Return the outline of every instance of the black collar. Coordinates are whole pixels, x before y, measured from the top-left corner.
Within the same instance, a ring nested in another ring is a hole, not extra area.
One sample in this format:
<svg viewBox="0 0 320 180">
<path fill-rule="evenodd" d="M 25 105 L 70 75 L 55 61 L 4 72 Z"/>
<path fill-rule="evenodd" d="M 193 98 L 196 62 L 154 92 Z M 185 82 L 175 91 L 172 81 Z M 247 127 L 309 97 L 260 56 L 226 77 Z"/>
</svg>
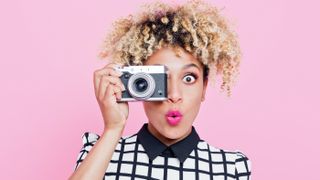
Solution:
<svg viewBox="0 0 320 180">
<path fill-rule="evenodd" d="M 196 148 L 198 143 L 200 139 L 194 127 L 195 126 L 192 126 L 192 130 L 190 134 L 188 136 L 176 143 L 171 145 L 168 147 L 150 133 L 147 127 L 149 123 L 145 123 L 139 131 L 137 136 L 138 140 L 144 148 L 148 156 L 151 160 L 155 159 L 157 156 L 162 154 L 162 152 L 168 149 L 172 149 L 171 150 L 175 156 L 179 159 L 182 164 L 192 151 L 192 150 Z"/>
</svg>

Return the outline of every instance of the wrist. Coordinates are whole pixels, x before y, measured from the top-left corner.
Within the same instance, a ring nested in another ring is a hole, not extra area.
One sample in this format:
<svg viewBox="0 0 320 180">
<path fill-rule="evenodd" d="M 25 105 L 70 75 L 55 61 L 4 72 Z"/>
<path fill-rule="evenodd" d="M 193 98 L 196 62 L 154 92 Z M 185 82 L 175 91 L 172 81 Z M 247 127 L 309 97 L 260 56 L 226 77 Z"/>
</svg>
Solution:
<svg viewBox="0 0 320 180">
<path fill-rule="evenodd" d="M 106 126 L 103 131 L 103 133 L 110 132 L 121 133 L 121 135 L 123 131 L 125 126 Z"/>
</svg>

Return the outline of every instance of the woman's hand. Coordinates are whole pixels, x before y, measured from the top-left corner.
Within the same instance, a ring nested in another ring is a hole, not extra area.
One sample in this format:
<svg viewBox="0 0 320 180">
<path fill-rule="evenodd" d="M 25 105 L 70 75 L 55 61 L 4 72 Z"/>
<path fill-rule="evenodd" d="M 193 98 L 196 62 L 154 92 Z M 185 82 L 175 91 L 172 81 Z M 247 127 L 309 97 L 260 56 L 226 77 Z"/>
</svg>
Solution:
<svg viewBox="0 0 320 180">
<path fill-rule="evenodd" d="M 129 109 L 128 102 L 117 102 L 117 100 L 121 100 L 122 91 L 126 89 L 121 81 L 120 77 L 122 73 L 114 70 L 115 67 L 119 67 L 121 66 L 114 63 L 109 63 L 104 68 L 94 71 L 94 83 L 95 95 L 99 105 L 104 121 L 104 129 L 113 129 L 124 128 L 126 121 L 128 117 Z"/>
</svg>

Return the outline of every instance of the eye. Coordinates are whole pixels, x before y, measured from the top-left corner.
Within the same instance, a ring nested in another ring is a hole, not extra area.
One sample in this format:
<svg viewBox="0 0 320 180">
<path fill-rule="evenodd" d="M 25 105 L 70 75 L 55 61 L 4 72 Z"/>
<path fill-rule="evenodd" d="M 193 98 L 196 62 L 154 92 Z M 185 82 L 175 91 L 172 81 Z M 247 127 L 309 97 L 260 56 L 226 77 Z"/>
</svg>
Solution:
<svg viewBox="0 0 320 180">
<path fill-rule="evenodd" d="M 191 83 L 190 84 L 194 82 L 197 78 L 197 76 L 193 74 L 189 74 L 185 76 L 184 75 L 183 81 L 187 83 Z"/>
</svg>

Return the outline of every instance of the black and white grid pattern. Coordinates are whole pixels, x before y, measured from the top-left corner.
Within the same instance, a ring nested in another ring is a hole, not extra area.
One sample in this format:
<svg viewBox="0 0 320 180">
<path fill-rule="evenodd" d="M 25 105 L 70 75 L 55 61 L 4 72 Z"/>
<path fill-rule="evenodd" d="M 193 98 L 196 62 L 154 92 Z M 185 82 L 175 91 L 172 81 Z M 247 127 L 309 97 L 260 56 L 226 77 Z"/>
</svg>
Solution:
<svg viewBox="0 0 320 180">
<path fill-rule="evenodd" d="M 149 158 L 143 146 L 138 140 L 138 133 L 130 136 L 123 136 L 119 141 L 105 174 L 104 179 L 119 180 L 133 179 L 138 180 L 154 179 L 167 180 L 177 180 L 181 179 L 188 180 L 249 180 L 251 173 L 251 162 L 244 154 L 239 151 L 228 151 L 216 148 L 210 145 L 203 140 L 199 140 L 195 147 L 186 159 L 182 162 L 176 157 L 169 157 L 160 155 L 152 160 Z M 99 135 L 89 132 L 85 132 L 82 137 L 83 142 L 83 146 L 78 156 L 74 169 L 75 171 L 100 137 Z"/>
</svg>

